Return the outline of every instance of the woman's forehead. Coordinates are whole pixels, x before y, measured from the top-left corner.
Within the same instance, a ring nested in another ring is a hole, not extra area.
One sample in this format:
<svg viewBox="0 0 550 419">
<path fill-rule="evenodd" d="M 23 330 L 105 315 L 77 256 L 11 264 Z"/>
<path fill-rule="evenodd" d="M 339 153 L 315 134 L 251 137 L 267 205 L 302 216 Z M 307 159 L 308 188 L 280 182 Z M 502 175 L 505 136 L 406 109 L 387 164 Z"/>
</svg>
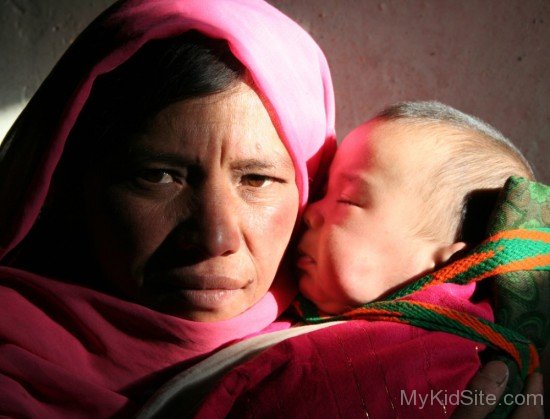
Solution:
<svg viewBox="0 0 550 419">
<path fill-rule="evenodd" d="M 250 161 L 247 164 L 259 159 L 267 166 L 293 167 L 289 154 L 280 138 L 268 113 L 255 91 L 244 83 L 240 84 L 229 91 L 200 98 L 195 98 L 177 102 L 167 107 L 148 122 L 144 132 L 130 139 L 129 149 L 133 155 L 188 155 L 190 159 L 197 158 L 209 153 L 228 153 L 229 158 Z"/>
</svg>

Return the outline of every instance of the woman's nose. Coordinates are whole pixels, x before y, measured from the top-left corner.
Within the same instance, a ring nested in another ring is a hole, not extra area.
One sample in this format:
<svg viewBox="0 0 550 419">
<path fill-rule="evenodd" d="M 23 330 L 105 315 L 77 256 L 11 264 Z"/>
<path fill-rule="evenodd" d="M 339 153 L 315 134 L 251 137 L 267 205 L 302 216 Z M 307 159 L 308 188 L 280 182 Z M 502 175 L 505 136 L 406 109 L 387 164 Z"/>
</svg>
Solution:
<svg viewBox="0 0 550 419">
<path fill-rule="evenodd" d="M 241 245 L 240 217 L 242 216 L 235 204 L 235 198 L 229 191 L 219 188 L 207 188 L 201 195 L 196 210 L 195 219 L 197 223 L 196 236 L 193 244 L 201 249 L 208 256 L 226 256 L 237 252 Z"/>
<path fill-rule="evenodd" d="M 320 201 L 316 202 L 308 205 L 304 214 L 304 219 L 306 224 L 310 229 L 314 229 L 320 227 L 324 220 L 323 216 L 321 212 L 321 208 Z"/>
</svg>

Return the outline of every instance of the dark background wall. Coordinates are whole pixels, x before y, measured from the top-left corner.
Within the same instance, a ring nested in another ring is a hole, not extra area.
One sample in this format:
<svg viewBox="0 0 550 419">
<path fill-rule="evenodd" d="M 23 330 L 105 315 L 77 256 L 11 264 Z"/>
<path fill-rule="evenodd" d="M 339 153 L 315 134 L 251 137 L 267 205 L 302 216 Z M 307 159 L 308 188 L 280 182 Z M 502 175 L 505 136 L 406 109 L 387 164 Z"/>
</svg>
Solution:
<svg viewBox="0 0 550 419">
<path fill-rule="evenodd" d="M 340 138 L 388 104 L 403 100 L 436 99 L 482 118 L 495 126 L 514 141 L 534 165 L 539 178 L 550 184 L 550 1 L 544 0 L 268 0 L 274 5 L 292 17 L 313 35 L 327 55 L 332 71 L 336 92 L 338 133 Z M 67 47 L 88 22 L 107 6 L 112 4 L 112 0 L 0 0 L 0 137 Z"/>
</svg>

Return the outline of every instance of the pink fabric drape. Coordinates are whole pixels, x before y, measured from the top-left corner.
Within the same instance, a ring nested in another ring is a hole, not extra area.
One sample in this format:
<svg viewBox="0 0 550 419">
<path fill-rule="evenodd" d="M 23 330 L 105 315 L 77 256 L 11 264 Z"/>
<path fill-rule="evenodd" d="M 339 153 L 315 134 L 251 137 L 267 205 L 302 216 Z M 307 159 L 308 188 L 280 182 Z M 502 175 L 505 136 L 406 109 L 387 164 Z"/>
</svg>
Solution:
<svg viewBox="0 0 550 419">
<path fill-rule="evenodd" d="M 74 43 L 28 105 L 6 138 L 0 163 L 0 202 L 9 208 L 0 211 L 0 257 L 4 255 L 23 240 L 35 222 L 47 196 L 52 176 L 63 152 L 64 144 L 98 76 L 118 67 L 149 40 L 171 37 L 195 28 L 210 37 L 226 39 L 233 53 L 248 69 L 263 99 L 273 112 L 273 117 L 294 162 L 301 208 L 306 204 L 309 189 L 321 176 L 335 149 L 333 89 L 326 60 L 315 42 L 294 22 L 262 0 L 129 0 L 118 3 L 97 19 Z M 166 315 L 75 284 L 68 284 L 5 266 L 0 268 L 0 414 L 39 417 L 102 417 L 134 411 L 158 385 L 177 371 L 224 344 L 248 335 L 290 326 L 287 321 L 274 322 L 294 297 L 294 288 L 287 276 L 279 274 L 267 295 L 253 307 L 235 318 L 221 322 L 197 323 Z"/>
</svg>

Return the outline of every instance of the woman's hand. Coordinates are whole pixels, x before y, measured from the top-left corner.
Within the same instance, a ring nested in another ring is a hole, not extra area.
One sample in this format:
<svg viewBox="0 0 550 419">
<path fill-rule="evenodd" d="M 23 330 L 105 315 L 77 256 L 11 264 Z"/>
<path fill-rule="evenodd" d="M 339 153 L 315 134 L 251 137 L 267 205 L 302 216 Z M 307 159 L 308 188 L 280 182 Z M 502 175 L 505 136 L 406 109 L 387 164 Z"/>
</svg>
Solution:
<svg viewBox="0 0 550 419">
<path fill-rule="evenodd" d="M 498 404 L 498 400 L 502 398 L 508 378 L 508 369 L 504 363 L 499 361 L 491 361 L 484 366 L 473 378 L 470 383 L 467 390 L 473 393 L 480 394 L 487 396 L 492 395 L 497 402 L 493 403 L 473 403 L 469 405 L 463 405 L 458 407 L 453 416 L 454 419 L 459 419 L 463 418 L 472 419 L 484 418 L 492 412 Z M 542 403 L 527 403 L 517 407 L 511 417 L 516 419 L 525 418 L 544 418 L 544 411 Z M 524 391 L 524 395 L 535 395 L 537 401 L 542 397 L 543 391 L 543 383 L 542 374 L 538 373 L 534 373 L 527 379 Z M 486 396 L 482 400 L 489 400 Z"/>
</svg>

